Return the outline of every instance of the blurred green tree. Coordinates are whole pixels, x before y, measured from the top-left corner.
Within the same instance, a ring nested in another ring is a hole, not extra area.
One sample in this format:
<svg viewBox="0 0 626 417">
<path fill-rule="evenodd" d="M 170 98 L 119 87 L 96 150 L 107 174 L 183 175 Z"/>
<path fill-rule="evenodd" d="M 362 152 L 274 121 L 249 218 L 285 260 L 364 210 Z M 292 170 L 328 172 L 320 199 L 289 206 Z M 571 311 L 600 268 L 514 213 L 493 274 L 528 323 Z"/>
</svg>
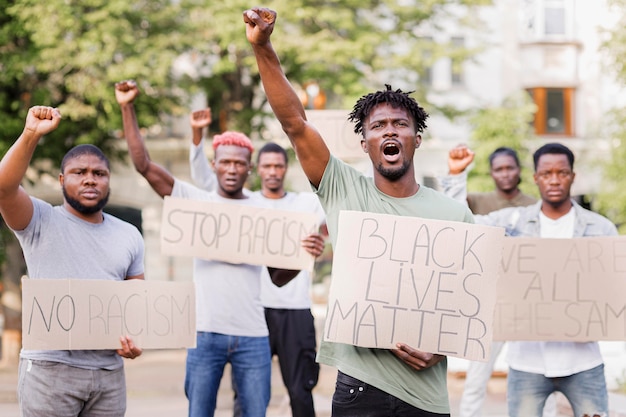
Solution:
<svg viewBox="0 0 626 417">
<path fill-rule="evenodd" d="M 618 226 L 618 230 L 622 233 L 626 233 L 626 192 L 623 185 L 626 174 L 626 166 L 624 162 L 626 159 L 626 109 L 618 109 L 610 112 L 607 116 L 607 125 L 611 127 L 608 134 L 611 139 L 611 155 L 609 160 L 603 162 L 603 175 L 600 189 L 593 201 L 593 208 L 610 219 Z"/>
<path fill-rule="evenodd" d="M 31 0 L 0 1 L 0 118 L 3 122 L 0 126 L 0 153 L 4 153 L 20 133 L 28 108 L 36 104 L 58 107 L 65 119 L 36 151 L 35 159 L 50 159 L 55 167 L 64 153 L 71 147 L 80 143 L 92 143 L 102 148 L 108 155 L 113 155 L 114 143 L 112 133 L 121 127 L 121 118 L 114 96 L 113 83 L 131 76 L 139 81 L 145 94 L 138 104 L 142 125 L 154 124 L 162 111 L 175 112 L 181 96 L 178 90 L 172 87 L 171 63 L 185 48 L 185 12 L 180 3 L 167 0 L 157 0 L 137 2 L 92 0 L 87 1 L 53 0 L 42 2 Z"/>
<path fill-rule="evenodd" d="M 491 0 L 431 0 L 427 1 L 361 0 L 312 1 L 308 0 L 271 0 L 265 5 L 276 10 L 278 15 L 272 41 L 278 51 L 287 77 L 299 88 L 309 82 L 317 83 L 326 96 L 326 108 L 350 108 L 361 95 L 390 82 L 394 88 L 415 90 L 415 97 L 421 102 L 426 102 L 426 93 L 431 87 L 426 78 L 432 65 L 441 57 L 451 57 L 456 65 L 470 58 L 478 50 L 451 41 L 439 42 L 432 38 L 441 32 L 443 23 L 461 33 L 479 26 L 478 6 L 490 4 Z M 248 133 L 262 131 L 264 120 L 265 96 L 259 89 L 259 78 L 256 66 L 244 33 L 242 12 L 251 6 L 248 1 L 233 0 L 226 6 L 217 2 L 198 1 L 191 11 L 189 24 L 196 27 L 197 41 L 194 48 L 185 55 L 187 70 L 181 72 L 181 82 L 193 89 L 205 92 L 217 122 L 211 125 L 211 129 L 234 129 Z M 439 110 L 454 114 L 454 108 L 440 108 Z"/>
<path fill-rule="evenodd" d="M 600 189 L 593 202 L 593 208 L 609 218 L 618 225 L 620 233 L 626 232 L 626 190 L 623 186 L 624 178 L 626 178 L 626 124 L 626 108 L 617 108 L 609 112 L 606 116 L 604 133 L 605 137 L 611 138 L 611 145 L 610 160 L 603 163 L 603 178 Z M 606 31 L 606 39 L 602 46 L 609 64 L 610 69 L 616 74 L 617 80 L 622 86 L 626 84 L 626 0 L 609 0 L 609 5 L 614 21 L 612 29 Z"/>
<path fill-rule="evenodd" d="M 262 127 L 265 98 L 259 87 L 259 78 L 245 34 L 242 13 L 250 4 L 241 0 L 234 0 L 228 3 L 199 0 L 159 0 L 132 2 L 117 0 L 50 0 L 42 3 L 34 0 L 0 0 L 0 121 L 0 154 L 4 153 L 20 132 L 27 109 L 35 103 L 59 107 L 65 120 L 37 151 L 34 159 L 50 159 L 54 167 L 68 148 L 78 143 L 94 143 L 111 155 L 115 149 L 114 134 L 122 125 L 112 89 L 116 81 L 129 78 L 136 79 L 144 93 L 137 104 L 141 127 L 159 122 L 163 114 L 179 114 L 186 111 L 190 94 L 205 92 L 217 120 L 212 129 L 237 129 L 249 133 Z M 345 108 L 363 94 L 392 80 L 394 87 L 416 90 L 417 100 L 424 101 L 430 85 L 424 81 L 433 63 L 444 56 L 452 57 L 456 66 L 478 51 L 453 42 L 433 41 L 443 24 L 459 33 L 479 25 L 478 6 L 490 4 L 490 0 L 457 0 L 401 1 L 383 0 L 314 2 L 301 0 L 273 0 L 267 5 L 280 12 L 274 38 L 287 74 L 295 83 L 317 82 L 328 97 L 328 107 Z"/>
<path fill-rule="evenodd" d="M 42 172 L 57 171 L 62 157 L 69 148 L 79 143 L 94 143 L 115 159 L 120 156 L 113 133 L 121 128 L 121 116 L 114 96 L 113 83 L 128 77 L 138 78 L 145 93 L 138 104 L 142 125 L 154 125 L 161 111 L 174 112 L 181 98 L 179 91 L 172 88 L 173 77 L 170 70 L 172 62 L 186 47 L 183 41 L 186 15 L 180 3 L 164 0 L 132 2 L 116 0 L 48 0 L 44 2 L 32 0 L 0 0 L 0 154 L 4 155 L 21 132 L 28 109 L 37 104 L 59 107 L 64 119 L 58 129 L 42 140 L 33 158 L 34 174 L 27 178 L 34 182 Z M 1 226 L 0 234 L 2 304 L 4 322 L 3 345 L 3 362 L 12 362 L 17 359 L 5 357 L 19 351 L 19 338 L 21 325 L 20 296 L 20 277 L 26 272 L 18 243 L 13 235 Z"/>
</svg>

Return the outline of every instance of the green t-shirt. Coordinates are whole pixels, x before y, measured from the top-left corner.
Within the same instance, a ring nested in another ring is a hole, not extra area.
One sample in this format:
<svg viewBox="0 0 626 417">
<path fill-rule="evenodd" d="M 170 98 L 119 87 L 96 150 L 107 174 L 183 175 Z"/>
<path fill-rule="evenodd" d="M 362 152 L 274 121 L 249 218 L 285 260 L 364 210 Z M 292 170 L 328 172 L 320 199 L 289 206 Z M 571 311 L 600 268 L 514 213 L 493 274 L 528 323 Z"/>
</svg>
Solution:
<svg viewBox="0 0 626 417">
<path fill-rule="evenodd" d="M 371 177 L 367 177 L 352 167 L 331 156 L 320 185 L 316 191 L 327 215 L 327 222 L 330 238 L 333 246 L 337 240 L 338 218 L 340 210 L 352 210 L 386 214 L 473 223 L 473 216 L 466 206 L 436 191 L 422 185 L 417 193 L 411 197 L 401 198 L 390 197 L 377 189 Z M 428 369 L 421 371 L 414 370 L 393 355 L 390 350 L 358 347 L 345 344 L 322 342 L 317 358 L 319 362 L 336 367 L 342 372 L 380 389 L 420 409 L 435 413 L 450 413 L 446 379 L 447 371 L 446 359 Z"/>
</svg>

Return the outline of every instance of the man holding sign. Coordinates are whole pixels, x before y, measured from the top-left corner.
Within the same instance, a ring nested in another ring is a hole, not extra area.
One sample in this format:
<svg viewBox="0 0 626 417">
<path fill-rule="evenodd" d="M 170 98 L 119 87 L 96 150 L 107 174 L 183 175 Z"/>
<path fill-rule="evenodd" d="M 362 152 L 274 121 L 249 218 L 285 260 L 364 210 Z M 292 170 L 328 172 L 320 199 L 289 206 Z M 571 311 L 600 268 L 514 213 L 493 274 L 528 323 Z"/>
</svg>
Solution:
<svg viewBox="0 0 626 417">
<path fill-rule="evenodd" d="M 364 211 L 466 222 L 472 222 L 472 216 L 468 209 L 435 191 L 419 185 L 415 178 L 413 157 L 422 140 L 420 134 L 425 128 L 428 115 L 409 94 L 392 88 L 366 95 L 357 102 L 349 119 L 356 123 L 355 132 L 363 135 L 361 142 L 362 150 L 368 154 L 374 166 L 373 178 L 367 177 L 331 155 L 325 141 L 314 127 L 307 122 L 304 109 L 297 94 L 284 75 L 277 55 L 269 41 L 276 19 L 276 12 L 263 8 L 253 8 L 243 13 L 247 37 L 253 49 L 265 91 L 272 109 L 290 140 L 305 173 L 318 195 L 326 212 L 331 242 L 336 245 L 339 213 L 343 210 Z M 446 381 L 446 356 L 420 351 L 404 343 L 398 343 L 395 349 L 376 349 L 323 341 L 318 356 L 318 361 L 339 368 L 332 408 L 333 416 L 368 416 L 415 415 L 421 416 L 450 415 Z"/>
<path fill-rule="evenodd" d="M 22 246 L 30 279 L 102 279 L 120 281 L 128 279 L 144 279 L 143 257 L 144 251 L 143 239 L 135 227 L 103 212 L 109 197 L 110 168 L 108 158 L 94 145 L 79 145 L 69 150 L 63 158 L 59 180 L 63 193 L 63 205 L 54 206 L 28 195 L 20 185 L 40 139 L 57 128 L 61 119 L 59 111 L 52 107 L 36 106 L 28 110 L 24 131 L 0 162 L 0 213 L 6 223 L 15 233 Z M 119 350 L 23 350 L 20 355 L 18 397 L 21 416 L 124 416 L 126 408 L 126 389 L 122 357 L 134 359 L 143 352 L 127 336 L 121 336 Z"/>
<path fill-rule="evenodd" d="M 317 345 L 315 334 L 315 323 L 311 310 L 311 274 L 304 270 L 284 287 L 275 286 L 265 273 L 261 282 L 261 301 L 265 309 L 265 318 L 270 334 L 270 346 L 273 354 L 278 357 L 282 378 L 288 393 L 293 417 L 315 417 L 312 391 L 317 383 L 319 372 L 319 366 L 315 360 L 315 352 Z M 276 143 L 268 142 L 260 149 L 257 158 L 257 171 L 261 181 L 261 190 L 255 193 L 274 208 L 315 213 L 321 225 L 325 222 L 325 215 L 317 197 L 312 193 L 302 193 L 286 192 L 284 185 L 289 161 L 286 150 Z M 211 113 L 210 108 L 193 113 L 191 123 L 193 131 L 192 143 L 189 153 L 189 162 L 191 166 L 191 176 L 196 184 L 208 190 L 215 189 L 215 174 L 211 169 L 204 153 L 204 141 L 201 127 L 210 125 Z M 324 237 L 316 233 L 317 243 L 315 256 L 321 255 L 324 249 Z"/>
<path fill-rule="evenodd" d="M 510 341 L 508 347 L 507 361 L 509 365 L 507 396 L 509 415 L 513 417 L 540 416 L 547 397 L 554 391 L 561 391 L 571 403 L 575 416 L 608 415 L 608 397 L 602 356 L 597 342 L 525 341 Z M 531 206 L 501 209 L 484 216 L 476 216 L 477 223 L 505 227 L 507 235 L 522 237 L 560 238 L 607 236 L 618 235 L 615 226 L 607 219 L 580 206 L 571 199 L 570 192 L 575 176 L 573 169 L 574 155 L 570 149 L 558 143 L 549 143 L 539 148 L 533 155 L 535 172 L 534 179 L 539 189 L 541 201 Z M 448 165 L 454 178 L 450 178 L 446 192 L 463 200 L 466 190 L 466 175 L 461 175 L 474 158 L 473 152 L 463 145 L 450 152 Z"/>
<path fill-rule="evenodd" d="M 315 417 L 312 390 L 318 382 L 319 366 L 315 360 L 316 352 L 316 332 L 314 318 L 311 312 L 311 273 L 303 269 L 297 277 L 284 286 L 278 287 L 272 283 L 270 277 L 264 272 L 261 284 L 261 298 L 269 331 L 271 352 L 278 357 L 282 377 L 290 398 L 290 404 L 293 417 Z M 268 142 L 260 149 L 257 156 L 257 172 L 261 181 L 261 190 L 254 193 L 274 208 L 279 209 L 315 213 L 320 225 L 325 223 L 325 215 L 317 197 L 312 193 L 287 192 L 284 187 L 285 178 L 289 162 L 286 150 L 276 143 Z M 197 185 L 208 190 L 213 190 L 216 186 L 215 175 L 211 169 L 204 152 L 203 128 L 209 126 L 211 119 L 210 108 L 193 112 L 191 120 L 193 134 L 190 149 L 191 177 Z M 320 256 L 324 248 L 324 237 L 318 233 L 311 236 L 317 239 L 314 256 Z M 237 412 L 239 406 L 235 396 L 235 407 Z"/>
<path fill-rule="evenodd" d="M 243 263 L 238 264 L 194 258 L 194 281 L 196 285 L 197 309 L 197 348 L 188 350 L 185 385 L 185 391 L 189 401 L 189 417 L 213 415 L 219 386 L 226 363 L 230 363 L 239 397 L 239 402 L 244 416 L 264 416 L 270 397 L 271 358 L 267 328 L 260 299 L 260 283 L 262 266 Z M 249 138 L 240 132 L 227 132 L 215 136 L 213 142 L 215 157 L 213 164 L 217 178 L 217 191 L 209 192 L 177 179 L 163 167 L 153 162 L 150 158 L 139 130 L 133 103 L 139 93 L 136 83 L 132 81 L 124 81 L 116 84 L 116 98 L 122 110 L 125 137 L 134 166 L 161 197 L 170 196 L 193 200 L 200 200 L 260 207 L 267 207 L 260 199 L 244 194 L 243 187 L 252 167 L 251 156 L 254 149 Z M 290 281 L 299 271 L 268 268 L 273 282 L 280 286 Z M 307 238 L 301 243 L 305 248 L 317 243 Z"/>
<path fill-rule="evenodd" d="M 473 213 L 483 215 L 507 207 L 527 206 L 537 202 L 535 198 L 525 194 L 519 189 L 521 169 L 518 154 L 514 149 L 506 147 L 499 147 L 489 155 L 490 175 L 493 179 L 495 188 L 492 192 L 482 193 L 467 193 L 467 200 L 468 206 Z M 482 408 L 487 392 L 487 385 L 492 375 L 494 365 L 505 343 L 501 341 L 493 341 L 491 353 L 488 362 L 470 361 L 467 370 L 463 394 L 459 406 L 459 417 L 480 417 L 482 413 Z M 551 395 L 548 400 L 544 412 L 544 417 L 553 417 L 556 413 L 556 405 L 555 396 Z M 448 176 L 442 179 L 442 188 L 446 188 L 446 180 L 454 177 Z M 455 152 L 454 148 L 451 152 Z"/>
</svg>

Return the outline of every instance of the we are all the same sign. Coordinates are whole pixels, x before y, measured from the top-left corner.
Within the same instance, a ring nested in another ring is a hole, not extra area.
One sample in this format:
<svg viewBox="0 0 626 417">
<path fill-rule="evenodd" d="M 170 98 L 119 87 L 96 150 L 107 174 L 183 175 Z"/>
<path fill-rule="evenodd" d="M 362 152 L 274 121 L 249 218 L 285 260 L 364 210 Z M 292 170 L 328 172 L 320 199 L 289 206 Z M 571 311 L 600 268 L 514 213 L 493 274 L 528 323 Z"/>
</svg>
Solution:
<svg viewBox="0 0 626 417">
<path fill-rule="evenodd" d="M 604 340 L 626 340 L 626 249 L 626 237 L 622 236 L 606 237 L 586 237 L 567 239 L 529 238 L 513 237 L 505 239 L 502 260 L 502 275 L 498 285 L 498 298 L 495 312 L 494 339 L 501 340 L 599 341 Z"/>
</svg>

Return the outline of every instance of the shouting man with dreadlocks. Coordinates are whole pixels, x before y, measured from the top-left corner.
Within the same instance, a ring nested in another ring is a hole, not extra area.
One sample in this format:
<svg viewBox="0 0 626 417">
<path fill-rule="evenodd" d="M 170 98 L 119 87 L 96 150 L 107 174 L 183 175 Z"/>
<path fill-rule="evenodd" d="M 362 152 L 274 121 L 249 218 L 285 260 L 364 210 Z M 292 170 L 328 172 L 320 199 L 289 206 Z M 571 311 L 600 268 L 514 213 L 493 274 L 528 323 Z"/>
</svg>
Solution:
<svg viewBox="0 0 626 417">
<path fill-rule="evenodd" d="M 337 240 L 338 218 L 340 210 L 353 210 L 456 221 L 473 222 L 472 214 L 466 207 L 433 190 L 418 184 L 415 178 L 413 157 L 422 140 L 420 134 L 426 127 L 427 114 L 409 94 L 387 86 L 386 90 L 368 94 L 358 101 L 349 117 L 350 121 L 355 122 L 355 132 L 362 135 L 361 144 L 374 166 L 373 178 L 367 177 L 333 156 L 319 133 L 306 119 L 304 109 L 297 95 L 283 73 L 279 59 L 270 42 L 270 36 L 274 27 L 276 13 L 270 9 L 254 8 L 244 12 L 247 36 L 255 55 L 265 91 L 271 106 L 291 142 L 304 171 L 317 194 L 327 215 L 327 223 L 332 244 Z M 431 416 L 450 415 L 446 381 L 446 358 L 440 355 L 419 351 L 403 343 L 398 343 L 396 349 L 388 350 L 364 348 L 343 344 L 322 342 L 317 361 L 339 368 L 333 400 L 332 416 Z"/>
</svg>

